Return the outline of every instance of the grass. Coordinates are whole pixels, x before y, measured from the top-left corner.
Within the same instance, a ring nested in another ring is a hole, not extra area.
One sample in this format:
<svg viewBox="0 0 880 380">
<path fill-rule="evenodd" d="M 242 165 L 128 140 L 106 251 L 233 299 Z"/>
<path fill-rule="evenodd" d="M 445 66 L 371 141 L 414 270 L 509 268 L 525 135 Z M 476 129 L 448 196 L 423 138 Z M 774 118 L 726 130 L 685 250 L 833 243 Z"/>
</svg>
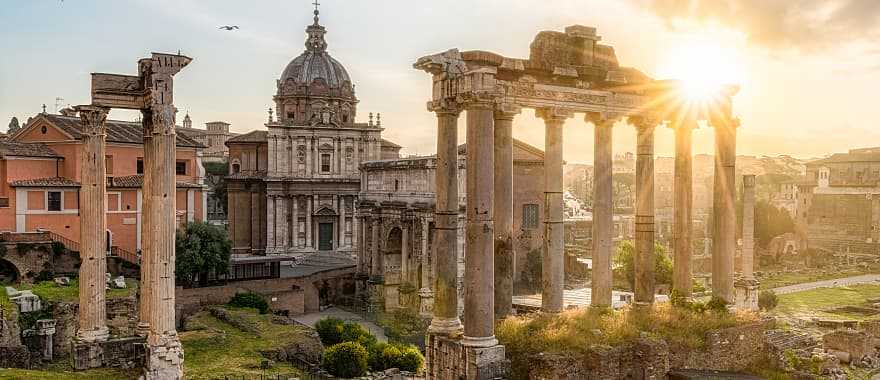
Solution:
<svg viewBox="0 0 880 380">
<path fill-rule="evenodd" d="M 51 281 L 44 281 L 33 284 L 28 284 L 24 283 L 17 285 L 10 285 L 18 290 L 31 290 L 33 293 L 41 298 L 43 302 L 78 302 L 79 296 L 79 282 L 78 278 L 73 278 L 68 286 L 60 286 Z M 126 297 L 136 293 L 138 282 L 134 279 L 125 279 L 127 287 L 124 289 L 109 289 L 106 293 L 107 298 L 111 298 Z M 3 305 L 2 297 L 0 299 L 0 305 Z"/>
<path fill-rule="evenodd" d="M 842 278 L 874 273 L 878 273 L 878 268 L 872 266 L 868 268 L 857 267 L 837 268 L 832 271 L 822 272 L 824 271 L 816 271 L 795 273 L 795 272 L 782 273 L 772 276 L 764 276 L 760 279 L 760 289 L 771 289 L 779 287 L 804 283 Z"/>
<path fill-rule="evenodd" d="M 4 286 L 0 283 L 0 310 L 2 310 L 5 319 L 10 320 L 12 319 L 13 304 L 9 299 Z"/>
<path fill-rule="evenodd" d="M 137 379 L 140 374 L 135 372 L 137 370 L 105 369 L 96 369 L 85 371 L 74 371 L 67 362 L 58 362 L 53 364 L 46 370 L 3 369 L 0 369 L 0 380 L 21 380 L 25 379 L 46 380 L 82 380 L 89 379 L 120 380 Z"/>
<path fill-rule="evenodd" d="M 511 317 L 499 322 L 495 332 L 513 362 L 528 365 L 530 356 L 540 353 L 555 353 L 582 354 L 595 345 L 615 346 L 636 340 L 643 334 L 653 338 L 661 338 L 672 344 L 680 344 L 694 349 L 704 346 L 706 333 L 710 331 L 758 321 L 759 317 L 755 313 L 700 312 L 673 307 L 667 303 L 655 305 L 650 311 L 639 311 L 627 308 L 620 311 L 588 309 L 569 311 L 558 314 L 537 314 L 521 317 Z"/>
<path fill-rule="evenodd" d="M 189 323 L 204 327 L 199 330 L 180 333 L 185 354 L 184 365 L 187 379 L 207 379 L 222 378 L 226 375 L 244 376 L 250 378 L 261 375 L 275 375 L 282 374 L 297 377 L 301 371 L 288 363 L 276 363 L 274 368 L 265 370 L 259 368 L 262 358 L 258 351 L 281 347 L 288 343 L 303 339 L 308 330 L 302 327 L 272 324 L 270 315 L 259 315 L 254 309 L 245 309 L 227 308 L 230 312 L 255 324 L 260 331 L 259 335 L 244 332 L 215 318 L 206 312 L 199 313 Z"/>
<path fill-rule="evenodd" d="M 778 314 L 792 316 L 815 316 L 824 318 L 853 320 L 874 319 L 880 318 L 880 314 L 868 317 L 858 314 L 842 312 L 831 313 L 826 310 L 844 306 L 861 306 L 866 305 L 869 299 L 880 297 L 880 285 L 862 284 L 845 287 L 823 288 L 800 292 L 780 295 L 778 307 L 773 311 Z"/>
</svg>

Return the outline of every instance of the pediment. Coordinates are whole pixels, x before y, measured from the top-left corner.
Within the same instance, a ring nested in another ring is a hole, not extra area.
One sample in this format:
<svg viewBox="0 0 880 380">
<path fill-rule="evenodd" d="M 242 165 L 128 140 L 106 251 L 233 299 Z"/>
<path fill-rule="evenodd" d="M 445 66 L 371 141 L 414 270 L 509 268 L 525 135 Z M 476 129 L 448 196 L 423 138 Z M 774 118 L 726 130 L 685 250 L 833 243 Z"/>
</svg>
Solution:
<svg viewBox="0 0 880 380">
<path fill-rule="evenodd" d="M 337 216 L 336 212 L 332 209 L 328 207 L 322 207 L 322 208 L 318 210 L 315 214 L 317 216 Z"/>
</svg>

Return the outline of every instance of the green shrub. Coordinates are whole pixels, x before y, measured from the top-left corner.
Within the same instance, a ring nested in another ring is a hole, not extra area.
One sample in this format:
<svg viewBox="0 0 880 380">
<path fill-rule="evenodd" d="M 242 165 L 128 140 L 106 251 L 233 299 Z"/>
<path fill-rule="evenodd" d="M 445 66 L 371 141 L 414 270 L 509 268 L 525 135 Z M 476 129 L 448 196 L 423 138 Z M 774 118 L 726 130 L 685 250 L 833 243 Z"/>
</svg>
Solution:
<svg viewBox="0 0 880 380">
<path fill-rule="evenodd" d="M 706 304 L 707 309 L 718 312 L 725 312 L 729 311 L 727 310 L 728 302 L 723 299 L 719 297 L 713 296 Z"/>
<path fill-rule="evenodd" d="M 269 306 L 266 300 L 258 294 L 250 292 L 245 293 L 238 293 L 233 296 L 228 303 L 228 306 L 248 308 L 254 308 L 258 310 L 260 314 L 265 314 L 269 311 Z"/>
<path fill-rule="evenodd" d="M 328 317 L 320 320 L 316 323 L 315 327 L 321 341 L 326 346 L 332 346 L 340 343 L 349 342 L 355 342 L 360 344 L 367 349 L 376 344 L 376 338 L 367 330 L 359 324 L 352 322 L 347 322 L 337 318 Z"/>
<path fill-rule="evenodd" d="M 372 371 L 383 371 L 390 368 L 397 368 L 405 371 L 414 372 L 420 372 L 424 363 L 424 358 L 419 350 L 416 346 L 405 344 L 380 342 L 370 347 L 368 363 Z"/>
<path fill-rule="evenodd" d="M 758 304 L 761 310 L 771 310 L 775 308 L 778 304 L 779 300 L 777 295 L 771 290 L 764 290 L 759 292 L 758 299 Z"/>
<path fill-rule="evenodd" d="M 338 377 L 349 378 L 363 376 L 367 370 L 367 360 L 368 354 L 365 348 L 361 344 L 354 342 L 345 342 L 331 346 L 325 350 L 322 359 L 321 367 L 332 375 Z"/>
</svg>

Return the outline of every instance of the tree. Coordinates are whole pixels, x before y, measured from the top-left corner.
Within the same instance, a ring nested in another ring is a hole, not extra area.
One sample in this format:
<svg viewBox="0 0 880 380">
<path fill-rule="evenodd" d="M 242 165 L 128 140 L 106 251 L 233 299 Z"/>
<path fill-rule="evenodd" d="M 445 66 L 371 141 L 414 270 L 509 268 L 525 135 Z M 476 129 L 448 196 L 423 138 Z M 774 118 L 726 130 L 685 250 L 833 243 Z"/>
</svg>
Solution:
<svg viewBox="0 0 880 380">
<path fill-rule="evenodd" d="M 8 134 L 12 134 L 16 132 L 21 128 L 18 120 L 17 117 L 12 117 L 8 125 L 7 135 Z"/>
<path fill-rule="evenodd" d="M 621 242 L 618 246 L 615 253 L 614 262 L 617 272 L 625 277 L 631 288 L 635 289 L 635 270 L 634 265 L 635 247 L 633 241 L 627 240 Z M 672 279 L 673 265 L 671 259 L 662 245 L 656 242 L 654 246 L 655 262 L 654 275 L 656 284 L 672 284 Z"/>
<path fill-rule="evenodd" d="M 211 188 L 212 196 L 217 199 L 220 206 L 225 214 L 228 213 L 228 199 L 227 184 L 225 180 L 225 176 L 228 175 L 228 163 L 218 162 L 202 162 L 206 172 L 206 181 Z"/>
<path fill-rule="evenodd" d="M 206 286 L 210 274 L 218 275 L 227 273 L 229 265 L 231 250 L 231 244 L 226 233 L 222 228 L 202 222 L 188 223 L 183 230 L 178 230 L 176 237 L 176 280 L 192 285 L 198 281 L 199 286 Z"/>
</svg>

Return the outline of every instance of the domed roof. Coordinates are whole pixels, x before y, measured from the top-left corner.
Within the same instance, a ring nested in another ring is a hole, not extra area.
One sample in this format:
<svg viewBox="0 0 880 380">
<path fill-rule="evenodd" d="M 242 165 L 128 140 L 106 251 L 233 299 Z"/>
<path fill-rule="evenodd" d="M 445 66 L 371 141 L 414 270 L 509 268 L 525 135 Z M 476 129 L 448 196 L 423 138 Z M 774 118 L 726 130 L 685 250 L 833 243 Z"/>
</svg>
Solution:
<svg viewBox="0 0 880 380">
<path fill-rule="evenodd" d="M 324 36 L 327 30 L 319 24 L 318 11 L 316 10 L 313 24 L 307 27 L 308 38 L 305 44 L 306 50 L 287 65 L 280 78 L 280 84 L 285 87 L 292 80 L 296 86 L 302 85 L 309 86 L 317 79 L 321 79 L 329 90 L 351 88 L 351 80 L 344 66 L 326 51 L 327 46 Z"/>
<path fill-rule="evenodd" d="M 309 85 L 316 79 L 323 79 L 329 88 L 342 88 L 346 83 L 350 84 L 351 80 L 344 66 L 338 61 L 330 56 L 326 51 L 322 52 L 306 51 L 289 63 L 281 75 L 281 82 L 284 83 L 291 79 L 298 84 Z"/>
</svg>

